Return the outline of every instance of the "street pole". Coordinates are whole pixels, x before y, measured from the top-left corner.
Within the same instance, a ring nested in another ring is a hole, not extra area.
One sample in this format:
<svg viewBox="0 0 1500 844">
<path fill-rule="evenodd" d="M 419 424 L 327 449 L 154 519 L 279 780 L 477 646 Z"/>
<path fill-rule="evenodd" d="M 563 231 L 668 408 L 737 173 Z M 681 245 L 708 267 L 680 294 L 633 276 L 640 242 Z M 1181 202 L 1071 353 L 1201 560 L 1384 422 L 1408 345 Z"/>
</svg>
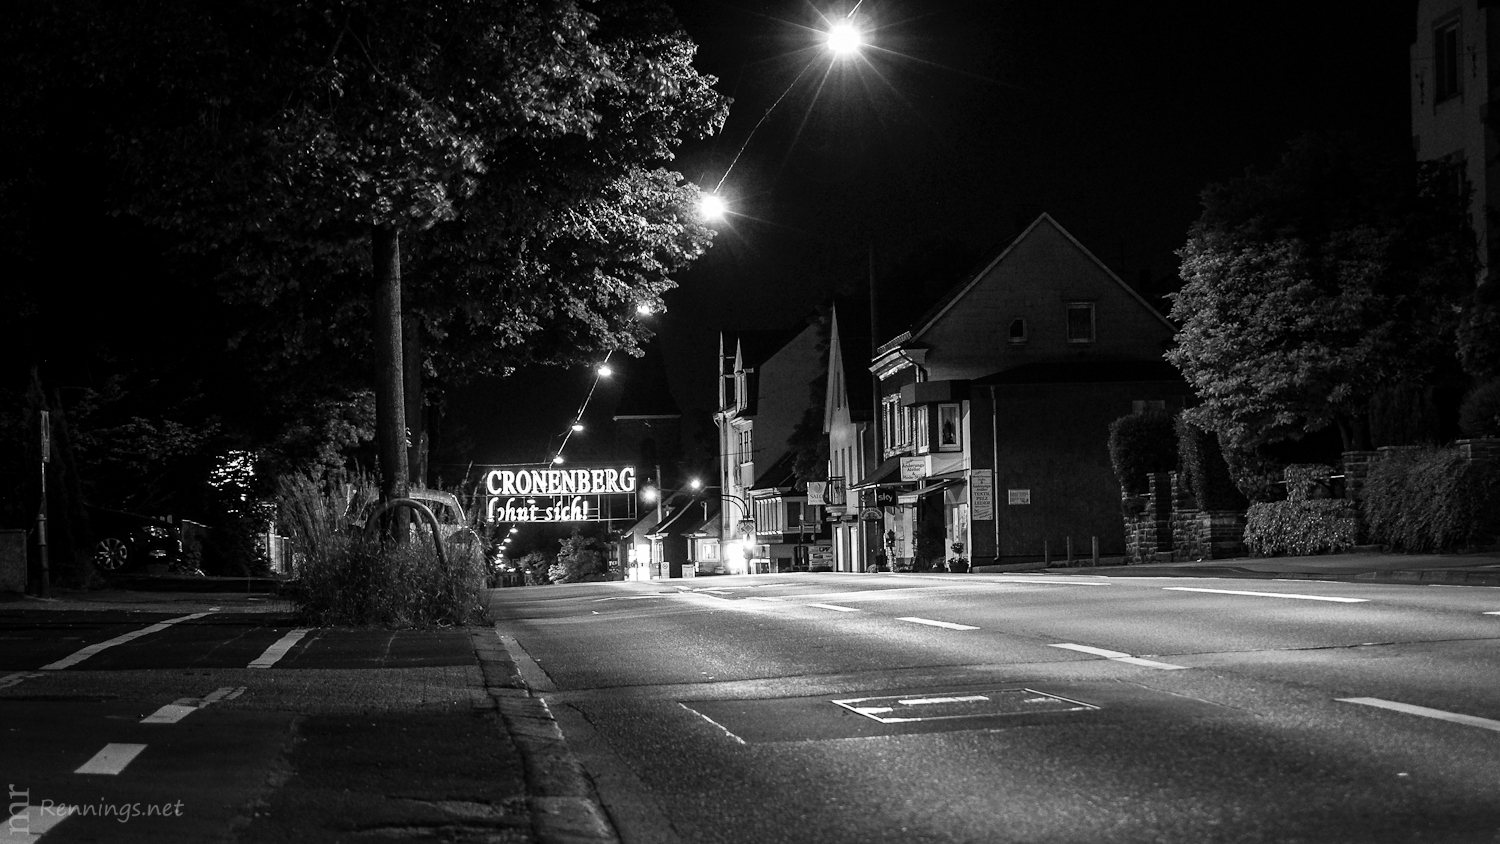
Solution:
<svg viewBox="0 0 1500 844">
<path fill-rule="evenodd" d="M 40 410 L 41 469 L 40 478 L 41 497 L 37 520 L 38 542 L 40 569 L 39 595 L 43 598 L 49 597 L 50 575 L 47 522 L 48 518 L 46 472 L 50 457 L 50 413 L 46 410 Z"/>
</svg>

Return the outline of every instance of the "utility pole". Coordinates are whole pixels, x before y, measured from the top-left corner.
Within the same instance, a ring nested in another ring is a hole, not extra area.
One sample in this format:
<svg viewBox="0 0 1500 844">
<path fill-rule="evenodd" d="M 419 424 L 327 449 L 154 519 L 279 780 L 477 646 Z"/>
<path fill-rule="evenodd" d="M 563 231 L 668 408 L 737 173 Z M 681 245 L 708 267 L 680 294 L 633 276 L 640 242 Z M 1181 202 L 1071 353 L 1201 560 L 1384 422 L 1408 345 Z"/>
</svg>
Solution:
<svg viewBox="0 0 1500 844">
<path fill-rule="evenodd" d="M 40 569 L 39 595 L 43 598 L 49 597 L 50 577 L 48 540 L 47 467 L 50 460 L 50 412 L 44 409 L 40 411 L 41 479 L 41 492 L 37 523 L 38 542 Z"/>
</svg>

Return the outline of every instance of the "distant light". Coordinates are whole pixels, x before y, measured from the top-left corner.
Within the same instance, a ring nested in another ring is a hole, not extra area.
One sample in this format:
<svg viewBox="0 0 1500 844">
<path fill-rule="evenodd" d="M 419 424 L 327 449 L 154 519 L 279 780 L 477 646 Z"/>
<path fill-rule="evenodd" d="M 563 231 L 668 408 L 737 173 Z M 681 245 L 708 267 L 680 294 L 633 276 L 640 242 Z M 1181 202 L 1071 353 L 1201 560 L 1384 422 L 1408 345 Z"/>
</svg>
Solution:
<svg viewBox="0 0 1500 844">
<path fill-rule="evenodd" d="M 514 526 L 513 526 L 507 531 L 511 534 L 514 534 L 518 532 L 518 528 Z"/>
<path fill-rule="evenodd" d="M 653 314 L 654 310 L 650 304 L 646 303 L 642 303 L 637 306 L 636 311 L 637 315 L 644 316 L 649 316 Z"/>
<path fill-rule="evenodd" d="M 563 456 L 559 454 L 555 456 L 552 460 L 552 464 L 563 464 L 564 460 Z"/>
<path fill-rule="evenodd" d="M 641 495 L 642 499 L 648 502 L 654 502 L 659 496 L 659 492 L 657 488 L 652 486 L 644 486 L 641 491 Z"/>
<path fill-rule="evenodd" d="M 689 487 L 695 490 L 701 489 L 703 486 L 701 479 L 694 478 L 689 481 Z"/>
<path fill-rule="evenodd" d="M 607 365 L 600 365 L 597 369 L 597 373 L 600 377 L 609 378 L 613 373 L 612 368 Z"/>
<path fill-rule="evenodd" d="M 853 54 L 862 46 L 863 40 L 859 31 L 853 24 L 846 22 L 840 22 L 833 25 L 828 31 L 826 41 L 828 47 L 835 55 L 842 56 Z"/>
<path fill-rule="evenodd" d="M 716 194 L 703 194 L 700 198 L 700 211 L 705 218 L 712 220 L 722 219 L 727 212 L 727 205 L 723 199 Z"/>
<path fill-rule="evenodd" d="M 580 422 L 576 422 L 571 426 L 572 432 L 580 432 L 584 431 L 584 425 Z"/>
</svg>

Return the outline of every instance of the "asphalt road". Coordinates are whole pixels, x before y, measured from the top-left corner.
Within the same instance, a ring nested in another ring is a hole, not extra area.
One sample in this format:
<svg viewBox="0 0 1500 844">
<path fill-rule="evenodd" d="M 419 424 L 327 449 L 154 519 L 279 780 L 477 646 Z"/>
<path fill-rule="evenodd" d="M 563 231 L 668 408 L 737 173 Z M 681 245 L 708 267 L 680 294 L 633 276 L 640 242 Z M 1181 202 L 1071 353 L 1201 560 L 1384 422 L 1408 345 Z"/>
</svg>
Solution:
<svg viewBox="0 0 1500 844">
<path fill-rule="evenodd" d="M 1122 578 L 1042 575 L 786 575 L 496 590 L 491 605 L 502 639 L 534 693 L 546 700 L 626 844 L 738 842 L 1500 842 L 1500 591 L 1490 588 L 1199 578 Z"/>
<path fill-rule="evenodd" d="M 358 841 L 421 838 L 450 841 L 521 842 L 532 840 L 521 768 L 488 700 L 469 630 L 400 631 L 300 628 L 287 616 L 205 604 L 158 611 L 6 608 L 0 615 L 0 780 L 9 788 L 0 844 L 19 842 L 185 842 Z"/>
</svg>

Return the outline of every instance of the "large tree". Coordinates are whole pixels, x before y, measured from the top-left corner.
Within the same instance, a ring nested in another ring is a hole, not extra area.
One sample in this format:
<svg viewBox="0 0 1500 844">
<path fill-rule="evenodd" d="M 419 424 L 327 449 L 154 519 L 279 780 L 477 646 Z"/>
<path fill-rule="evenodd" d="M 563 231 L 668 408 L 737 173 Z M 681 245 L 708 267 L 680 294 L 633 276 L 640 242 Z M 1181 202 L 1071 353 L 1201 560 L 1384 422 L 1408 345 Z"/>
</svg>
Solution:
<svg viewBox="0 0 1500 844">
<path fill-rule="evenodd" d="M 1346 448 L 1369 448 L 1368 401 L 1380 387 L 1403 381 L 1419 383 L 1453 363 L 1456 313 L 1474 286 L 1478 264 L 1462 171 L 1450 164 L 1383 161 L 1347 135 L 1307 135 L 1295 141 L 1278 165 L 1210 188 L 1203 193 L 1204 210 L 1180 252 L 1183 288 L 1172 296 L 1172 316 L 1182 327 L 1168 356 L 1195 389 L 1202 403 L 1192 410 L 1194 423 L 1219 433 L 1227 445 L 1240 449 L 1294 439 L 1336 424 Z"/>
<path fill-rule="evenodd" d="M 399 495 L 407 480 L 405 376 L 434 361 L 402 335 L 415 326 L 437 341 L 473 338 L 467 349 L 450 343 L 449 365 L 459 369 L 483 342 L 507 338 L 513 347 L 547 330 L 588 337 L 587 344 L 556 343 L 553 349 L 606 348 L 635 342 L 628 319 L 637 301 L 654 302 L 669 283 L 665 274 L 706 247 L 708 232 L 691 216 L 681 176 L 653 168 L 682 136 L 712 130 L 722 118 L 723 103 L 690 67 L 691 45 L 656 3 L 624 0 L 470 0 L 461 3 L 394 0 L 166 0 L 104 8 L 96 26 L 107 84 L 137 101 L 116 148 L 127 165 L 128 211 L 171 231 L 221 264 L 227 296 L 260 314 L 259 324 L 236 339 L 295 363 L 342 356 L 371 362 L 383 492 Z M 615 217 L 626 217 L 636 237 L 598 243 L 595 261 L 570 249 L 561 264 L 541 248 L 555 241 L 606 232 Z M 606 108 L 617 108 L 619 124 L 605 125 Z M 403 352 L 417 359 L 403 371 Z"/>
</svg>

